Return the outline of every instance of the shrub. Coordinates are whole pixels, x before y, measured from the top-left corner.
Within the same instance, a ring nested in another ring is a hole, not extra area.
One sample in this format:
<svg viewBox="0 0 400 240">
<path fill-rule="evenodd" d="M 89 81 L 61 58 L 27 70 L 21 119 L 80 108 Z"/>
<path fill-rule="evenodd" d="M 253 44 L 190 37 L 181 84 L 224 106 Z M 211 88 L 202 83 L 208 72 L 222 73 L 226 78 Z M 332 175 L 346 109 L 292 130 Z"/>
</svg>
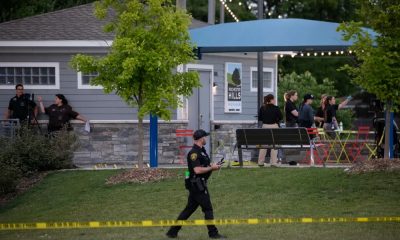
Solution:
<svg viewBox="0 0 400 240">
<path fill-rule="evenodd" d="M 346 129 L 351 129 L 353 125 L 354 118 L 354 114 L 352 110 L 350 109 L 341 109 L 337 111 L 336 112 L 336 116 L 338 123 L 343 122 L 343 128 Z"/>
<path fill-rule="evenodd" d="M 14 191 L 22 172 L 21 171 L 18 162 L 15 161 L 15 159 L 7 157 L 12 151 L 11 147 L 10 149 L 10 144 L 6 144 L 8 139 L 2 138 L 1 140 L 0 138 L 0 143 L 2 147 L 2 151 L 0 151 L 0 167 L 1 171 L 0 178 L 0 194 L 3 194 L 7 193 L 12 192 Z"/>
<path fill-rule="evenodd" d="M 40 134 L 33 130 L 26 127 L 22 127 L 13 139 L 1 139 L 2 149 L 0 153 L 0 169 L 2 169 L 2 173 L 0 179 L 0 193 L 6 193 L 14 190 L 19 178 L 23 176 L 28 176 L 32 173 L 40 171 L 54 170 L 58 169 L 69 168 L 73 166 L 72 160 L 73 156 L 73 152 L 77 146 L 77 139 L 74 133 L 63 130 L 51 136 L 47 136 Z"/>
</svg>

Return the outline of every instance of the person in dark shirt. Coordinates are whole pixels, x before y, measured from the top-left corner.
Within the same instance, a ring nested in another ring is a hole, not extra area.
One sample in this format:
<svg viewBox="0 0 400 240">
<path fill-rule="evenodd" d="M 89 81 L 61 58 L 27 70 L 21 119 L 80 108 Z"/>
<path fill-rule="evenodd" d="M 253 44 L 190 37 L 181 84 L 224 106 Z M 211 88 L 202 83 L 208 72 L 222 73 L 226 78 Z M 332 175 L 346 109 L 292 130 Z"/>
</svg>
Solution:
<svg viewBox="0 0 400 240">
<path fill-rule="evenodd" d="M 263 123 L 262 124 L 262 128 L 279 128 L 279 123 L 282 119 L 283 117 L 281 112 L 278 106 L 275 105 L 275 100 L 273 94 L 268 95 L 264 97 L 264 102 L 263 106 L 259 109 L 258 116 L 258 121 Z M 258 164 L 260 167 L 264 166 L 265 158 L 267 151 L 267 149 L 260 149 L 259 153 Z M 277 165 L 277 155 L 278 151 L 272 148 L 271 153 L 270 162 L 272 167 Z"/>
<path fill-rule="evenodd" d="M 285 110 L 286 124 L 285 122 L 286 127 L 298 127 L 298 110 L 294 102 L 297 101 L 298 97 L 298 95 L 296 91 L 293 90 L 286 93 L 285 98 L 286 101 L 285 106 Z"/>
<path fill-rule="evenodd" d="M 189 175 L 185 181 L 185 185 L 189 193 L 187 204 L 183 211 L 182 211 L 176 220 L 187 220 L 196 210 L 200 206 L 204 214 L 205 220 L 210 220 L 214 219 L 213 210 L 211 201 L 207 186 L 207 181 L 212 172 L 221 168 L 221 164 L 212 163 L 204 147 L 206 144 L 206 137 L 210 134 L 201 129 L 194 131 L 193 138 L 194 144 L 187 156 L 187 163 Z M 219 234 L 215 225 L 207 225 L 209 237 L 217 239 L 226 238 L 225 236 Z M 167 237 L 172 238 L 177 238 L 179 232 L 182 226 L 171 226 L 166 234 Z"/>
<path fill-rule="evenodd" d="M 324 115 L 325 103 L 326 97 L 329 95 L 325 94 L 322 94 L 321 97 L 320 107 L 318 107 L 316 112 L 315 115 L 316 127 L 323 128 L 324 120 Z"/>
<path fill-rule="evenodd" d="M 24 86 L 21 84 L 17 84 L 15 88 L 16 90 L 16 96 L 10 99 L 8 108 L 6 112 L 5 113 L 5 119 L 19 119 L 20 122 L 25 122 L 28 118 L 28 116 L 32 122 L 34 118 L 36 118 L 38 111 L 36 103 L 30 99 L 30 95 L 28 94 L 24 94 Z"/>
<path fill-rule="evenodd" d="M 298 117 L 300 127 L 310 128 L 313 126 L 314 122 L 314 112 L 311 106 L 314 96 L 310 94 L 305 94 L 303 100 L 304 98 L 304 100 L 299 110 L 299 119 Z"/>
<path fill-rule="evenodd" d="M 348 97 L 346 100 L 339 104 L 336 104 L 336 102 L 335 97 L 331 96 L 327 96 L 325 101 L 324 118 L 324 123 L 323 127 L 325 131 L 326 131 L 333 137 L 336 135 L 332 132 L 337 129 L 338 129 L 338 125 L 336 117 L 336 111 L 342 108 L 347 105 L 348 102 L 350 101 L 351 97 Z"/>
<path fill-rule="evenodd" d="M 77 119 L 86 122 L 86 119 L 78 113 L 72 110 L 72 107 L 69 105 L 67 100 L 64 95 L 60 94 L 56 94 L 55 100 L 55 104 L 50 105 L 49 107 L 45 108 L 42 101 L 42 97 L 39 96 L 38 99 L 40 106 L 41 112 L 47 114 L 49 117 L 48 129 L 49 133 L 52 132 L 61 130 L 65 127 L 69 130 L 71 130 L 70 123 L 70 119 Z"/>
</svg>

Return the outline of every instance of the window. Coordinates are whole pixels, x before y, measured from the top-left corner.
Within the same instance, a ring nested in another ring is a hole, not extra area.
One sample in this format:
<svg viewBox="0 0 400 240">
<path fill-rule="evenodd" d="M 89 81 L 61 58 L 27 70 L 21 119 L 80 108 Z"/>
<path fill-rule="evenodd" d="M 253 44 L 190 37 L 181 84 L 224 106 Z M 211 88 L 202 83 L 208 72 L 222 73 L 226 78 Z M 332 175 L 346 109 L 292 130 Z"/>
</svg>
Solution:
<svg viewBox="0 0 400 240">
<path fill-rule="evenodd" d="M 90 73 L 86 73 L 78 72 L 78 89 L 103 89 L 103 87 L 101 86 L 94 86 L 90 85 L 90 81 L 94 78 L 98 76 L 98 73 L 96 72 Z"/>
<path fill-rule="evenodd" d="M 13 63 L 0 63 L 0 89 L 14 89 L 16 84 L 23 84 L 26 89 L 59 89 L 60 84 L 59 79 L 59 63 L 38 63 L 32 62 L 30 63 L 17 62 Z"/>
<path fill-rule="evenodd" d="M 273 82 L 274 84 L 273 78 L 274 74 L 273 73 L 273 69 L 271 68 L 263 68 L 263 92 L 273 92 L 274 87 Z M 250 86 L 251 92 L 257 92 L 258 79 L 257 72 L 257 67 L 251 67 L 250 70 Z"/>
</svg>

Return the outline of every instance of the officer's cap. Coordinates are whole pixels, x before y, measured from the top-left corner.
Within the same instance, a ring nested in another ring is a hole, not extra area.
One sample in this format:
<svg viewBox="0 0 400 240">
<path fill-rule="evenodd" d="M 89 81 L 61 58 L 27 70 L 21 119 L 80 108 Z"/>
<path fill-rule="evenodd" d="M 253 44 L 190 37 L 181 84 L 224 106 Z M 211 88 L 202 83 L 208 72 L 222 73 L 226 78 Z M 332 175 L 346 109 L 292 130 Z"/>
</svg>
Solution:
<svg viewBox="0 0 400 240">
<path fill-rule="evenodd" d="M 196 130 L 193 135 L 193 139 L 196 140 L 197 140 L 203 137 L 211 135 L 202 129 L 198 129 L 200 130 Z"/>
</svg>

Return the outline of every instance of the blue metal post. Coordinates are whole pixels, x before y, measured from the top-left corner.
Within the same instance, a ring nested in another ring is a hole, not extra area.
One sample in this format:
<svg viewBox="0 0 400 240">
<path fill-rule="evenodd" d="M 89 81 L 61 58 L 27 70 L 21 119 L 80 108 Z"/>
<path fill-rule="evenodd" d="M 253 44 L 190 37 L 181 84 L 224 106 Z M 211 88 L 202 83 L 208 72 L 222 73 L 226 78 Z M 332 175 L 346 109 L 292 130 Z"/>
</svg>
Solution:
<svg viewBox="0 0 400 240">
<path fill-rule="evenodd" d="M 152 115 L 151 113 L 150 118 L 150 166 L 151 168 L 155 168 L 158 167 L 158 119 L 156 115 Z"/>
<path fill-rule="evenodd" d="M 393 142 L 394 138 L 393 133 L 394 123 L 393 125 L 394 118 L 394 114 L 392 111 L 390 114 L 390 127 L 389 132 L 390 130 L 389 143 L 389 159 L 391 159 L 394 157 L 393 150 L 394 152 L 393 146 Z"/>
</svg>

